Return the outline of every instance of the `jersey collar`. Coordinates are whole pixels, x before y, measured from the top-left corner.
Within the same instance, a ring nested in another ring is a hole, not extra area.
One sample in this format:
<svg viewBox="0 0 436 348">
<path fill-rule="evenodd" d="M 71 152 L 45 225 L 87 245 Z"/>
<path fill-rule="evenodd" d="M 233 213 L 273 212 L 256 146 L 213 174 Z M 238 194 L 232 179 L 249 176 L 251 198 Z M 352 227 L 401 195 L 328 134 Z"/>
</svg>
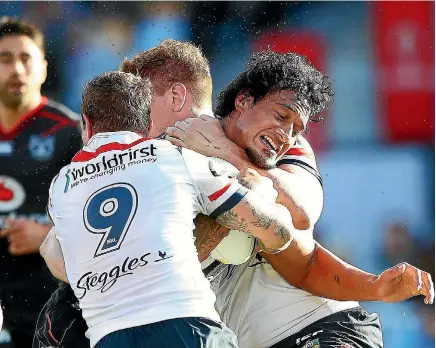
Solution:
<svg viewBox="0 0 436 348">
<path fill-rule="evenodd" d="M 98 148 L 104 145 L 111 143 L 129 144 L 134 142 L 144 137 L 136 133 L 128 131 L 121 131 L 119 132 L 104 132 L 98 133 L 91 137 L 86 146 L 84 146 L 83 150 L 88 151 L 94 151 Z"/>
<path fill-rule="evenodd" d="M 72 162 L 85 162 L 91 160 L 95 158 L 102 153 L 115 150 L 125 150 L 150 139 L 137 134 L 132 132 L 109 132 L 105 133 L 99 133 L 95 135 L 91 138 L 86 146 L 73 157 Z"/>
</svg>

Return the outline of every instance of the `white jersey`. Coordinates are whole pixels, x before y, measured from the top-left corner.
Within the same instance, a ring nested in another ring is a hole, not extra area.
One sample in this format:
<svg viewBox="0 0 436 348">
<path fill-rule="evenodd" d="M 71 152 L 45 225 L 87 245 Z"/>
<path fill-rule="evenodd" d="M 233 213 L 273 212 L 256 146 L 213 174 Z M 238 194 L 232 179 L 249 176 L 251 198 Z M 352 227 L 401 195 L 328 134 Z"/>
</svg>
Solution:
<svg viewBox="0 0 436 348">
<path fill-rule="evenodd" d="M 205 273 L 210 281 L 216 296 L 216 308 L 223 322 L 237 335 L 240 348 L 267 348 L 298 332 L 307 326 L 320 319 L 342 310 L 357 307 L 359 303 L 350 301 L 339 301 L 331 300 L 312 295 L 305 291 L 290 285 L 264 260 L 254 254 L 247 262 L 239 266 L 225 265 L 216 261 L 212 263 L 205 269 Z M 211 261 L 206 259 L 205 264 Z"/>
<path fill-rule="evenodd" d="M 307 326 L 318 320 L 340 311 L 358 306 L 358 302 L 331 300 L 315 296 L 305 291 L 290 285 L 261 257 L 253 254 L 247 262 L 239 266 L 227 265 L 222 264 L 209 258 L 202 263 L 205 274 L 210 281 L 216 296 L 216 308 L 223 322 L 237 335 L 240 348 L 264 348 L 269 347 L 298 332 Z M 315 158 L 309 144 L 304 138 L 300 137 L 295 145 L 283 158 L 278 164 L 286 164 L 297 165 L 309 171 L 322 182 L 316 166 Z"/>
<path fill-rule="evenodd" d="M 163 140 L 148 140 L 130 132 L 98 133 L 73 159 L 71 164 L 63 168 L 54 180 L 50 189 L 49 212 L 55 226 L 55 232 L 62 249 L 68 280 L 79 301 L 83 316 L 89 327 L 87 334 L 92 347 L 104 336 L 114 331 L 174 318 L 189 317 L 205 317 L 216 321 L 220 320 L 214 308 L 215 297 L 201 269 L 194 243 L 193 230 L 193 220 L 198 213 L 213 216 L 217 216 L 234 207 L 247 191 L 237 181 L 219 175 L 211 169 L 213 160 L 186 149 L 180 149 Z"/>
</svg>

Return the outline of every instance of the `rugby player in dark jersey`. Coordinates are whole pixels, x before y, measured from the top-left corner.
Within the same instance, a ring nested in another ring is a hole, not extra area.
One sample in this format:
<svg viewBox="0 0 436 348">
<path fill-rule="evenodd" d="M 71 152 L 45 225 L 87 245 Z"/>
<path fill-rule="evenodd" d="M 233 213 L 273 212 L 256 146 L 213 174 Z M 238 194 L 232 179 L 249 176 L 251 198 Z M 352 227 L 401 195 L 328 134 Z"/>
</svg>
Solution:
<svg viewBox="0 0 436 348">
<path fill-rule="evenodd" d="M 45 81 L 47 73 L 47 63 L 44 56 L 44 36 L 39 30 L 22 21 L 3 17 L 0 21 L 0 299 L 4 317 L 4 326 L 10 334 L 13 348 L 31 348 L 35 327 L 39 312 L 58 284 L 48 271 L 44 261 L 38 253 L 39 247 L 50 228 L 46 210 L 50 182 L 60 168 L 70 162 L 72 157 L 81 148 L 81 137 L 76 124 L 77 116 L 68 108 L 41 95 L 41 86 Z"/>
</svg>

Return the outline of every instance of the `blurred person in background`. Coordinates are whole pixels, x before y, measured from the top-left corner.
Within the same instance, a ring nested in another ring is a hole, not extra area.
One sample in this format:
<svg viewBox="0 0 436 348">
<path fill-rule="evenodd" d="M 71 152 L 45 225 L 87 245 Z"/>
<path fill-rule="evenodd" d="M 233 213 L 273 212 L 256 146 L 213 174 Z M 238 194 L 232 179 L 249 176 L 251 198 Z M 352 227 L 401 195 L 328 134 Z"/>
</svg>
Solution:
<svg viewBox="0 0 436 348">
<path fill-rule="evenodd" d="M 393 222 L 388 227 L 385 235 L 384 248 L 384 255 L 385 261 L 391 266 L 401 261 L 417 264 L 419 261 L 419 252 L 415 241 L 412 236 L 406 223 L 402 222 Z"/>
<path fill-rule="evenodd" d="M 434 334 L 429 329 L 432 325 L 434 330 L 434 306 L 429 308 L 421 303 L 418 298 L 414 298 L 394 306 L 382 306 L 378 311 L 380 315 L 386 318 L 397 318 L 395 321 L 384 320 L 383 333 L 386 347 L 396 347 L 400 348 L 419 347 L 431 347 L 435 344 L 430 344 L 434 339 Z M 417 265 L 421 269 L 429 273 L 434 279 L 434 244 L 428 243 L 422 244 L 416 235 L 408 220 L 399 219 L 397 218 L 383 224 L 386 227 L 383 235 L 384 240 L 381 246 L 380 254 L 376 257 L 381 268 L 391 267 L 401 260 Z M 398 334 L 398 327 L 403 331 L 401 335 Z M 371 309 L 375 308 L 371 305 Z"/>
<path fill-rule="evenodd" d="M 51 180 L 61 167 L 68 163 L 81 146 L 81 138 L 77 125 L 77 116 L 64 106 L 41 95 L 41 86 L 47 77 L 47 64 L 45 57 L 44 37 L 40 30 L 22 20 L 3 17 L 0 21 L 0 299 L 4 315 L 4 327 L 9 331 L 13 347 L 20 348 L 31 347 L 33 335 L 39 312 L 56 287 L 56 283 L 46 267 L 45 263 L 38 253 L 39 247 L 51 227 L 46 212 L 48 190 Z"/>
<path fill-rule="evenodd" d="M 435 312 L 434 308 L 430 307 L 424 306 L 420 303 L 416 303 L 416 308 L 418 312 L 419 317 L 422 322 L 423 332 L 425 334 L 420 336 L 421 340 L 420 344 L 416 344 L 417 347 L 430 347 L 434 345 L 435 333 Z"/>
</svg>

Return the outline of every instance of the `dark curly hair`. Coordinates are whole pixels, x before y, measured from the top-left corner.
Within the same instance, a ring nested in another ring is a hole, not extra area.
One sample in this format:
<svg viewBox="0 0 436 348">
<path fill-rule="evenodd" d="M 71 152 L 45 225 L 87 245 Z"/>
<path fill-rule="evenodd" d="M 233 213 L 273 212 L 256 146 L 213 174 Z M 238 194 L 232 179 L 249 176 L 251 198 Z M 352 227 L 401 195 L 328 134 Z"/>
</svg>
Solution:
<svg viewBox="0 0 436 348">
<path fill-rule="evenodd" d="M 330 78 L 319 71 L 303 56 L 290 52 L 285 54 L 273 52 L 269 48 L 268 50 L 254 54 L 246 66 L 246 69 L 235 78 L 218 96 L 215 112 L 218 118 L 223 118 L 229 115 L 235 109 L 235 99 L 241 91 L 247 90 L 247 94 L 253 97 L 255 102 L 264 97 L 270 92 L 285 90 L 289 90 L 295 92 L 298 100 L 307 100 L 310 107 L 309 121 L 316 122 L 323 118 L 319 114 L 333 103 L 334 92 Z"/>
</svg>

